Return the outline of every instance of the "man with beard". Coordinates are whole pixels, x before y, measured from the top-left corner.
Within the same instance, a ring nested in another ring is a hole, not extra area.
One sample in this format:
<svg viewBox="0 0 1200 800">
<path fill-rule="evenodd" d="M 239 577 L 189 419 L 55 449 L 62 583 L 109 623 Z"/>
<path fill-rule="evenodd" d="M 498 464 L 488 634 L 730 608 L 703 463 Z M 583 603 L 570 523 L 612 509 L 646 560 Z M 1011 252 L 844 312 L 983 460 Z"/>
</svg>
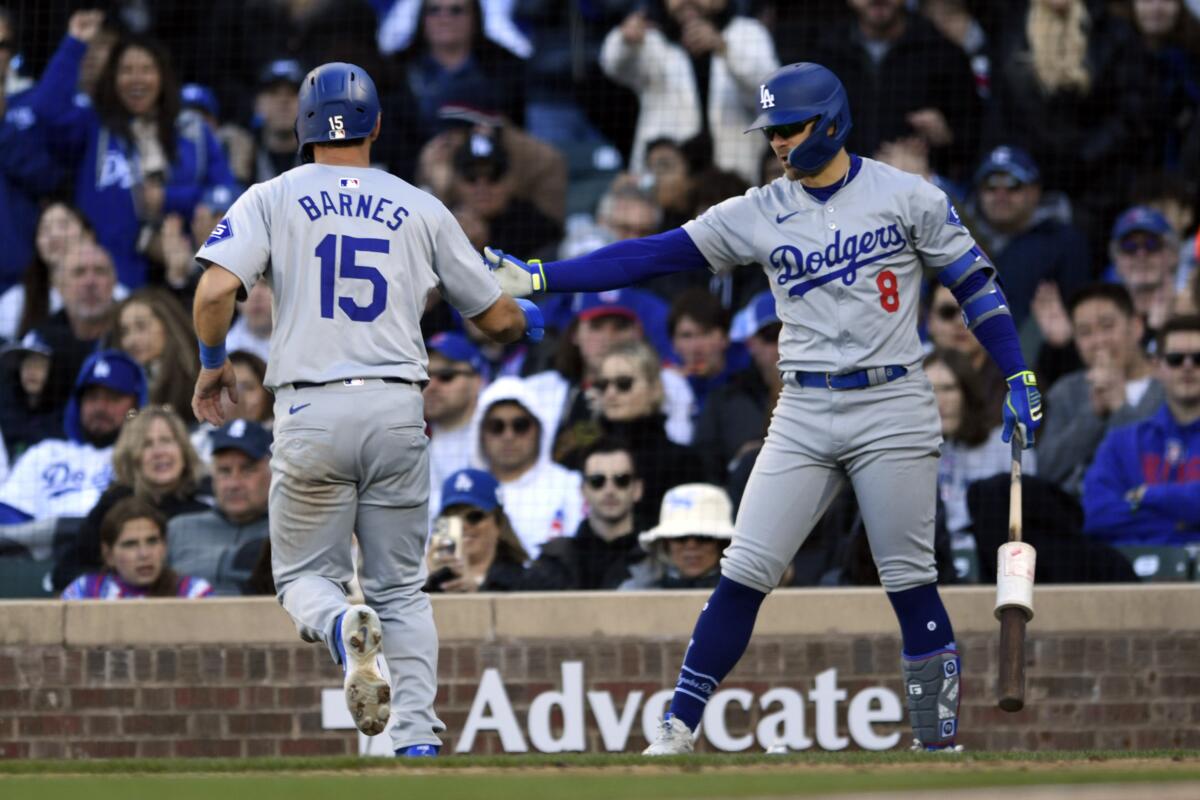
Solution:
<svg viewBox="0 0 1200 800">
<path fill-rule="evenodd" d="M 112 479 L 112 448 L 128 414 L 147 403 L 147 383 L 141 368 L 131 357 L 118 350 L 101 350 L 88 358 L 78 376 L 67 407 L 65 424 L 67 439 L 47 439 L 26 451 L 0 489 L 0 525 L 64 517 L 85 517 Z"/>
<path fill-rule="evenodd" d="M 1008 377 L 1003 440 L 1030 447 L 1042 415 L 1036 379 L 1024 363 L 1016 330 L 992 263 L 975 243 L 943 191 L 923 179 L 845 150 L 852 119 L 845 90 L 835 74 L 819 64 L 798 62 L 764 77 L 755 97 L 761 112 L 749 130 L 761 130 L 785 168 L 785 177 L 719 203 L 685 225 L 655 236 L 615 243 L 585 256 L 547 264 L 531 263 L 486 248 L 502 288 L 518 298 L 539 292 L 607 291 L 668 272 L 702 268 L 724 274 L 744 263 L 765 265 L 782 327 L 779 344 L 783 388 L 740 506 L 733 540 L 721 560 L 721 578 L 697 621 L 668 713 L 646 755 L 688 754 L 709 697 L 746 651 L 761 603 L 778 584 L 797 551 L 847 481 L 854 488 L 880 578 L 902 629 L 902 663 L 915 749 L 955 749 L 960 663 L 951 623 L 938 593 L 934 541 L 941 424 L 932 387 L 920 368 L 924 354 L 916 326 L 923 270 L 932 269 L 960 303 L 968 326 Z"/>
</svg>

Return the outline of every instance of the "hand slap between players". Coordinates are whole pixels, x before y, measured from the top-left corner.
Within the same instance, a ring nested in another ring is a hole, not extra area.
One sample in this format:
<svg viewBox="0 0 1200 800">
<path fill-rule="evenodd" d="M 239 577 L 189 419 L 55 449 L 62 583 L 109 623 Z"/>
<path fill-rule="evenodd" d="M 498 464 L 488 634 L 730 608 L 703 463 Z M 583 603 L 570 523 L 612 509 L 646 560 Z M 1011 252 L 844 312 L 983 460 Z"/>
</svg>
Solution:
<svg viewBox="0 0 1200 800">
<path fill-rule="evenodd" d="M 541 268 L 541 261 L 537 260 L 523 261 L 502 251 L 485 247 L 483 253 L 485 260 L 504 292 L 515 298 L 524 298 L 533 294 L 547 291 L 545 276 Z"/>
<path fill-rule="evenodd" d="M 226 390 L 231 403 L 237 404 L 238 398 L 236 374 L 231 362 L 227 359 L 219 369 L 202 368 L 197 378 L 192 404 L 192 410 L 197 420 L 219 426 L 224 423 L 224 412 L 221 401 L 222 388 Z"/>
<path fill-rule="evenodd" d="M 1041 397 L 1037 385 L 1036 377 L 1032 371 L 1025 370 L 1007 378 L 1009 389 L 1003 408 L 1003 421 L 1002 440 L 1007 443 L 1011 441 L 1014 429 L 1018 430 L 1025 449 L 1031 448 L 1034 444 L 1035 432 L 1040 426 L 1042 415 Z"/>
</svg>

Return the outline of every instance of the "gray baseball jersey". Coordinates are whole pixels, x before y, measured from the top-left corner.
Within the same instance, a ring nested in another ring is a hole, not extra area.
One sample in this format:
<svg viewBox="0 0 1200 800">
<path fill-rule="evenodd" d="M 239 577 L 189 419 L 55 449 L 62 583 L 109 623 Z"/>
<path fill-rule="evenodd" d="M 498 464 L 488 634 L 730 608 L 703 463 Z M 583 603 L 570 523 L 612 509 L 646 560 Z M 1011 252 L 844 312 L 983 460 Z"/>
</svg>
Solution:
<svg viewBox="0 0 1200 800">
<path fill-rule="evenodd" d="M 826 202 L 819 202 L 798 183 L 784 178 L 722 202 L 683 226 L 716 273 L 752 262 L 764 265 L 783 327 L 780 339 L 780 369 L 837 373 L 891 365 L 911 366 L 921 361 L 924 353 L 916 331 L 922 267 L 941 268 L 953 262 L 976 245 L 944 193 L 927 180 L 864 157 L 858 174 Z"/>
<path fill-rule="evenodd" d="M 307 164 L 251 188 L 237 200 L 196 255 L 199 261 L 220 265 L 239 276 L 247 292 L 264 274 L 273 289 L 274 328 L 265 384 L 271 389 L 298 381 L 320 383 L 349 378 L 398 377 L 416 381 L 426 379 L 426 354 L 419 326 L 429 291 L 435 288 L 466 318 L 482 313 L 500 297 L 500 288 L 446 207 L 437 199 L 389 173 L 377 169 Z"/>
</svg>

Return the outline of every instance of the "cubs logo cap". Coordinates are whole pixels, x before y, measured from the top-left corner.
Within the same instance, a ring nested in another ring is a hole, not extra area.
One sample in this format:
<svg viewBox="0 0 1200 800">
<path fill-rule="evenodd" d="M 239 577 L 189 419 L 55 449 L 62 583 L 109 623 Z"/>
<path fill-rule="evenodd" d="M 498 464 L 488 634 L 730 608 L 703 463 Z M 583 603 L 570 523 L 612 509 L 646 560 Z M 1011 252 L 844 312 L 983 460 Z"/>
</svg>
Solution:
<svg viewBox="0 0 1200 800">
<path fill-rule="evenodd" d="M 1155 209 L 1148 206 L 1135 206 L 1124 211 L 1117 219 L 1114 225 L 1111 238 L 1115 241 L 1122 239 L 1131 233 L 1140 232 L 1150 233 L 1159 236 L 1166 236 L 1173 230 L 1165 216 Z"/>
</svg>

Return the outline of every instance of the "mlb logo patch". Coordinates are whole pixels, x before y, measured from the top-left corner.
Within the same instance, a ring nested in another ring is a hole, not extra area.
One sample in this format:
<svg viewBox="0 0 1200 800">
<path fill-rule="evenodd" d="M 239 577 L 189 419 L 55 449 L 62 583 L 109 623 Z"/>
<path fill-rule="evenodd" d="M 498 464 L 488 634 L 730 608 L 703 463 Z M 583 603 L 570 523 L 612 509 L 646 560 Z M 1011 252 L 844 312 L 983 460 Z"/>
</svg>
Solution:
<svg viewBox="0 0 1200 800">
<path fill-rule="evenodd" d="M 360 180 L 356 178 L 341 178 L 339 181 L 340 188 L 347 189 L 358 189 L 360 184 Z"/>
<path fill-rule="evenodd" d="M 223 218 L 215 227 L 205 243 L 205 246 L 211 246 L 223 241 L 227 240 L 233 237 L 234 233 L 231 221 L 227 218 Z"/>
</svg>

